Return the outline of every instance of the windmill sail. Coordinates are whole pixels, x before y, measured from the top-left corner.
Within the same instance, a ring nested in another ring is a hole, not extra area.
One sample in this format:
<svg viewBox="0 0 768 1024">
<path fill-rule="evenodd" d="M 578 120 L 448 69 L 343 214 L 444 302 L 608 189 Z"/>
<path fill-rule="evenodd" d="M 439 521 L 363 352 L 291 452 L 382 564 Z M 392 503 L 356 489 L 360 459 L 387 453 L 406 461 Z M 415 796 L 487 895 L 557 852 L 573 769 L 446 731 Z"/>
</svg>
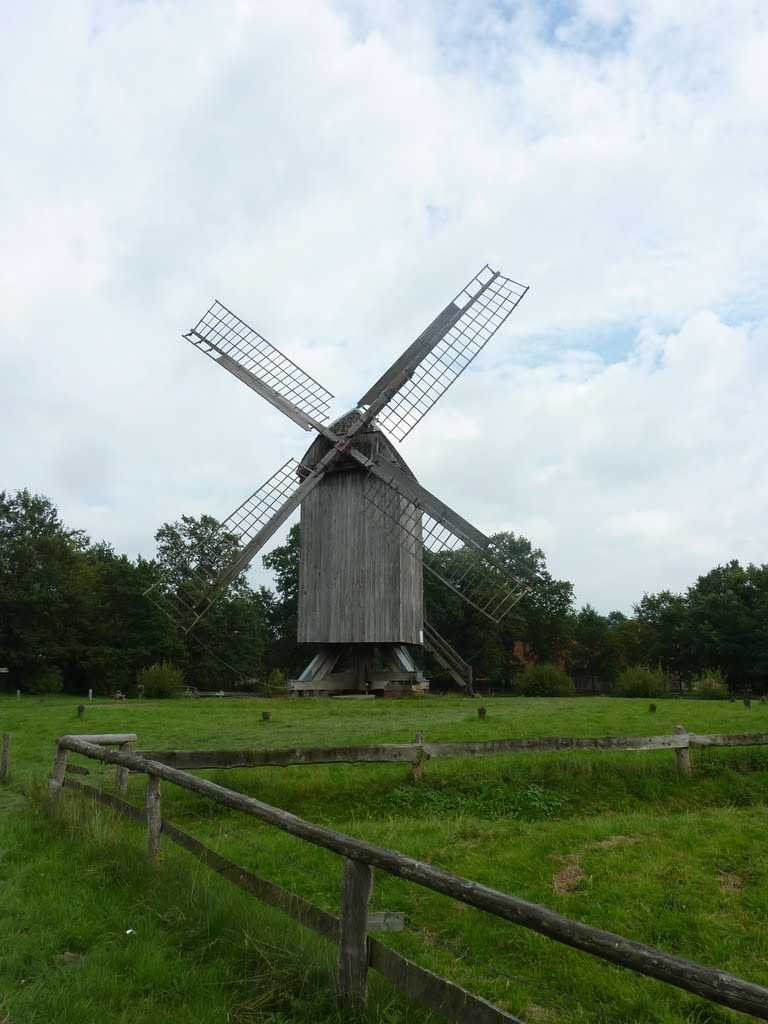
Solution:
<svg viewBox="0 0 768 1024">
<path fill-rule="evenodd" d="M 283 511 L 300 488 L 297 461 L 289 460 L 234 511 L 205 542 L 192 551 L 187 566 L 170 570 L 146 592 L 159 608 L 187 632 L 243 570 L 268 538 L 290 514 L 297 502 L 283 515 Z M 268 536 L 262 536 L 270 525 L 272 529 Z"/>
<path fill-rule="evenodd" d="M 187 333 L 184 337 L 304 428 L 320 430 L 328 416 L 330 401 L 334 396 L 269 342 L 220 303 L 216 301 L 192 330 Z"/>
<path fill-rule="evenodd" d="M 414 554 L 414 541 L 419 539 L 422 546 L 416 548 L 426 569 L 494 622 L 498 622 L 532 588 L 508 569 L 488 538 L 429 492 L 403 475 L 403 480 L 397 480 L 389 464 L 372 467 L 365 493 L 366 512 L 377 525 L 399 540 L 404 550 Z M 381 489 L 369 484 L 377 476 L 388 480 L 390 486 L 408 500 L 410 504 L 381 501 Z"/>
<path fill-rule="evenodd" d="M 401 441 L 432 407 L 478 354 L 515 308 L 528 288 L 485 266 L 420 336 L 368 391 L 359 402 L 386 432 Z"/>
</svg>

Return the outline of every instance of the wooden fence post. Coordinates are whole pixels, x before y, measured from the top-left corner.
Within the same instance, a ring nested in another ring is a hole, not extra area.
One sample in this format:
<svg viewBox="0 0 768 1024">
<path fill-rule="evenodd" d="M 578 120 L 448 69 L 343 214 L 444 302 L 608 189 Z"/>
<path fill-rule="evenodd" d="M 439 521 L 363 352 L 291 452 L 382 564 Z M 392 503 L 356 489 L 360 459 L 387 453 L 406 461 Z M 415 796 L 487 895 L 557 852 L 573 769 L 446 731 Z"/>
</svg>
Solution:
<svg viewBox="0 0 768 1024">
<path fill-rule="evenodd" d="M 160 786 L 159 778 L 153 776 L 147 776 L 145 799 L 146 807 L 148 849 L 148 858 L 151 864 L 157 863 L 161 850 L 161 838 L 162 820 Z"/>
<path fill-rule="evenodd" d="M 373 886 L 373 868 L 364 862 L 345 858 L 341 890 L 338 971 L 340 992 L 351 1001 L 365 1002 L 367 995 L 367 979 L 369 955 L 367 933 L 368 908 Z"/>
<path fill-rule="evenodd" d="M 687 744 L 683 747 L 675 748 L 677 770 L 684 775 L 692 775 L 692 768 L 689 745 Z M 673 727 L 676 735 L 686 735 L 686 730 L 684 725 L 680 724 Z"/>
<path fill-rule="evenodd" d="M 417 732 L 413 742 L 420 745 L 417 754 L 417 758 L 412 764 L 412 779 L 417 780 L 422 778 L 424 774 L 424 764 L 426 760 L 426 754 L 423 748 L 424 734 L 421 730 Z"/>
<path fill-rule="evenodd" d="M 118 793 L 124 793 L 127 788 L 129 770 L 119 766 L 116 768 L 115 785 L 115 791 Z M 119 751 L 127 753 L 131 753 L 132 747 L 132 742 L 124 742 L 119 744 Z"/>
<path fill-rule="evenodd" d="M 68 751 L 66 748 L 62 747 L 57 744 L 57 750 L 51 779 L 49 787 L 49 793 L 52 798 L 57 799 L 61 791 L 66 771 Z"/>
<path fill-rule="evenodd" d="M 3 778 L 7 778 L 9 774 L 9 764 L 11 740 L 11 734 L 7 732 L 4 732 L 2 738 L 2 760 L 0 769 L 0 773 Z"/>
</svg>

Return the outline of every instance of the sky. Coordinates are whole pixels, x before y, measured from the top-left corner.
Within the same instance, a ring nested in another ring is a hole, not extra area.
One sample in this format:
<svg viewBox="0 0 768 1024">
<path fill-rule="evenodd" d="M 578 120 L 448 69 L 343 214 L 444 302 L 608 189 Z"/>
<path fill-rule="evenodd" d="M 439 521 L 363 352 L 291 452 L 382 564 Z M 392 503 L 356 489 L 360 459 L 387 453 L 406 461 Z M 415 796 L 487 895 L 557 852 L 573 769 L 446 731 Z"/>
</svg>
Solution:
<svg viewBox="0 0 768 1024">
<path fill-rule="evenodd" d="M 0 380 L 0 490 L 45 493 L 67 523 L 133 557 L 154 555 L 156 528 L 185 514 L 224 517 L 289 458 L 301 455 L 312 438 L 181 338 L 218 298 L 333 392 L 336 415 L 348 409 L 485 263 L 530 287 L 523 301 L 477 359 L 403 443 L 400 451 L 423 485 L 486 533 L 510 529 L 544 550 L 551 574 L 573 582 L 577 604 L 629 613 L 645 593 L 682 592 L 718 563 L 768 563 L 768 8 L 762 0 L 519 0 L 401 0 L 130 0 L 32 0 L 0 7 Z"/>
</svg>

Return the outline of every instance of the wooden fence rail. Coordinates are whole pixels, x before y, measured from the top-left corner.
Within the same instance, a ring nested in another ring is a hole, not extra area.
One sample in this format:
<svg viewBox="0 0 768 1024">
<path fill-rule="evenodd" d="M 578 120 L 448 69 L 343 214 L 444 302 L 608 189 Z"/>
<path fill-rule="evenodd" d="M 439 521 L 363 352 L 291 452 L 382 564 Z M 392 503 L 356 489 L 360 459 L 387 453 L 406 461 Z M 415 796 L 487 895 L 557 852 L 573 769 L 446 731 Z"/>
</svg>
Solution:
<svg viewBox="0 0 768 1024">
<path fill-rule="evenodd" d="M 141 751 L 142 757 L 183 770 L 277 766 L 281 767 L 335 763 L 404 763 L 420 769 L 426 759 L 455 758 L 577 751 L 643 751 L 669 749 L 675 752 L 677 766 L 683 773 L 689 773 L 691 766 L 688 750 L 712 746 L 741 746 L 768 745 L 768 733 L 699 735 L 686 732 L 683 725 L 677 725 L 674 734 L 642 737 L 597 737 L 589 738 L 549 737 L 461 742 L 426 742 L 423 738 L 410 743 L 273 749 Z"/>
<path fill-rule="evenodd" d="M 536 904 L 439 869 L 398 852 L 347 836 L 235 791 L 133 752 L 113 751 L 80 736 L 60 736 L 51 790 L 55 797 L 63 786 L 81 785 L 65 779 L 65 768 L 58 768 L 69 751 L 174 784 L 256 818 L 294 836 L 337 853 L 350 862 L 382 870 L 586 952 L 696 994 L 712 1001 L 768 1021 L 768 989 L 657 949 L 565 917 Z M 361 926 L 361 903 L 367 904 L 366 871 L 345 865 L 340 938 L 339 976 L 346 994 L 359 997 L 361 964 L 374 967 L 410 994 L 455 1021 L 516 1021 L 514 1017 L 480 1000 L 485 1016 L 479 1010 L 466 1014 L 467 999 L 479 999 L 461 989 L 464 1010 L 457 1012 L 445 986 L 451 984 L 430 974 L 430 986 L 423 982 L 428 973 L 380 944 L 373 946 Z"/>
</svg>

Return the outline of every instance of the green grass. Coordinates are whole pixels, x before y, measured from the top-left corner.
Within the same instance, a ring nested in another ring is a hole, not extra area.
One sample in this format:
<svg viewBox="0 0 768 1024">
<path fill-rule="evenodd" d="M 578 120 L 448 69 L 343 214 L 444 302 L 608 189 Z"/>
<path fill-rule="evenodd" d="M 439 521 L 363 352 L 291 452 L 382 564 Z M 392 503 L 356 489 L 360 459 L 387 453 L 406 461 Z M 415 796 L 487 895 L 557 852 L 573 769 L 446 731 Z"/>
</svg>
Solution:
<svg viewBox="0 0 768 1024">
<path fill-rule="evenodd" d="M 55 736 L 67 732 L 137 732 L 141 748 L 325 745 L 411 740 L 418 729 L 432 741 L 546 735 L 634 735 L 671 733 L 679 721 L 693 732 L 768 732 L 768 705 L 662 700 L 653 716 L 646 701 L 596 699 L 487 700 L 488 718 L 477 719 L 477 700 L 442 698 L 368 702 L 211 700 L 88 705 L 83 721 L 75 717 L 76 699 L 0 700 L 0 729 L 13 733 L 11 781 L 0 792 L 3 834 L 0 874 L 5 913 L 0 919 L 0 984 L 8 1021 L 137 1021 L 328 1022 L 347 1019 L 333 992 L 333 949 L 199 867 L 182 851 L 170 847 L 154 872 L 145 865 L 142 830 L 66 794 L 57 817 L 40 793 L 52 763 Z M 590 923 L 768 985 L 768 859 L 765 855 L 768 748 L 694 751 L 694 778 L 678 776 L 673 752 L 577 753 L 429 762 L 425 779 L 414 784 L 405 765 L 344 765 L 207 772 L 205 776 L 338 829 L 405 852 Z M 378 872 L 373 908 L 405 911 L 416 928 L 385 940 L 422 964 L 461 983 L 529 1020 L 573 1024 L 592 1021 L 721 1022 L 748 1019 L 578 952 Z M 340 858 L 165 784 L 163 814 L 234 860 L 336 912 Z M 381 983 L 374 986 L 366 1021 L 416 1022 L 432 1019 Z M 92 781 L 111 789 L 113 771 L 95 766 Z M 132 776 L 128 798 L 140 803 L 143 783 Z M 457 957 L 457 948 L 497 970 Z"/>
</svg>

